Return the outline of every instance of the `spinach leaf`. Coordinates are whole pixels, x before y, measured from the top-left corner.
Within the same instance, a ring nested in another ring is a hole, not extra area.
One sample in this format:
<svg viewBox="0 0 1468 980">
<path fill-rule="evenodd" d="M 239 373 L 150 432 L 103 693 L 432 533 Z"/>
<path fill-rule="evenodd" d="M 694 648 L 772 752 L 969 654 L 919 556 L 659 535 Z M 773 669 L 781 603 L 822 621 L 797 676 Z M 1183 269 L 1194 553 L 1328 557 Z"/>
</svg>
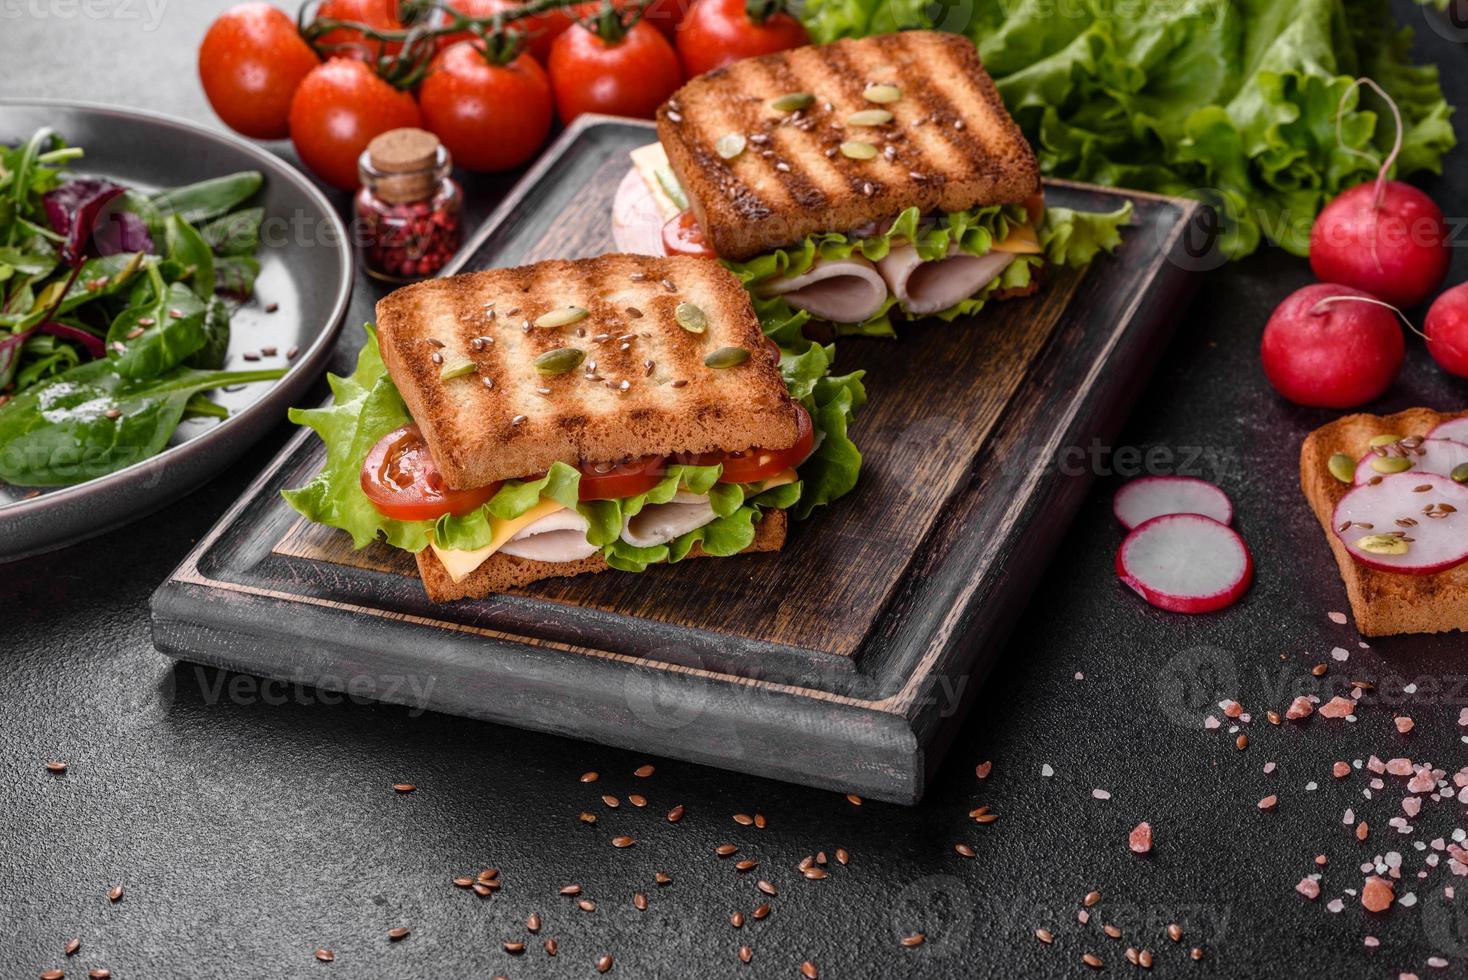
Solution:
<svg viewBox="0 0 1468 980">
<path fill-rule="evenodd" d="M 215 253 L 222 256 L 252 256 L 259 246 L 259 235 L 264 216 L 264 208 L 254 207 L 227 214 L 203 225 L 197 230 Z"/>
<path fill-rule="evenodd" d="M 43 277 L 54 270 L 57 263 L 54 256 L 24 251 L 16 247 L 0 247 L 0 280 L 4 280 L 17 273 L 32 277 Z"/>
<path fill-rule="evenodd" d="M 56 294 L 65 288 L 65 294 L 55 312 L 59 316 L 96 299 L 117 294 L 132 281 L 136 273 L 146 265 L 152 266 L 142 253 L 113 255 L 87 260 L 74 279 L 58 278 L 49 283 L 36 296 L 32 304 L 24 313 L 0 314 L 0 325 L 12 326 L 16 332 L 22 332 L 41 323 L 56 300 Z"/>
<path fill-rule="evenodd" d="M 225 385 L 278 379 L 285 369 L 244 372 L 208 372 L 179 368 L 151 380 L 126 379 L 113 370 L 110 361 L 100 360 L 84 364 L 22 392 L 0 409 L 0 479 L 19 486 L 50 486 L 69 485 L 102 476 L 154 456 L 163 449 L 195 395 Z"/>
<path fill-rule="evenodd" d="M 243 300 L 249 297 L 253 291 L 256 278 L 260 270 L 259 262 L 251 256 L 221 256 L 215 260 L 216 287 L 218 291 Z"/>
<path fill-rule="evenodd" d="M 229 306 L 221 297 L 215 296 L 209 299 L 203 325 L 205 340 L 205 345 L 187 358 L 184 363 L 190 367 L 215 370 L 222 368 L 226 360 L 230 336 L 230 321 L 231 315 Z"/>
<path fill-rule="evenodd" d="M 60 341 L 56 336 L 39 333 L 30 337 L 22 347 L 22 356 L 26 361 L 15 376 L 16 388 L 24 389 L 46 378 L 63 372 L 79 364 L 80 356 L 75 348 Z"/>
<path fill-rule="evenodd" d="M 163 216 L 176 214 L 191 223 L 200 223 L 226 214 L 250 197 L 259 189 L 264 179 L 258 171 L 245 171 L 160 192 L 152 196 L 151 200 Z"/>
<path fill-rule="evenodd" d="M 206 308 L 203 302 L 182 283 L 165 284 L 156 266 L 150 266 L 148 274 L 154 290 L 148 302 L 130 305 L 111 323 L 106 340 L 110 361 L 121 375 L 131 380 L 156 377 L 176 366 L 205 346 L 208 340 L 204 325 Z"/>
<path fill-rule="evenodd" d="M 181 278 L 187 280 L 195 293 L 201 300 L 206 300 L 214 294 L 215 284 L 214 257 L 210 247 L 196 229 L 176 213 L 167 217 L 166 230 L 167 251 L 169 258 L 178 262 L 185 268 Z"/>
</svg>

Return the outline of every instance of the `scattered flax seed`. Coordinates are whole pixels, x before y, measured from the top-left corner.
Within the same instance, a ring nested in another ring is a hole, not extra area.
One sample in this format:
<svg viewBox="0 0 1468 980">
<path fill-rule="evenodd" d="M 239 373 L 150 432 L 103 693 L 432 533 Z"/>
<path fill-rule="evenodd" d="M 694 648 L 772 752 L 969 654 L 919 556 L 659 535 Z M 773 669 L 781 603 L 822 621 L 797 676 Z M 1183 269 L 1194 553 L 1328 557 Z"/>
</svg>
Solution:
<svg viewBox="0 0 1468 980">
<path fill-rule="evenodd" d="M 1266 716 L 1269 722 L 1273 725 L 1279 725 L 1281 722 L 1281 717 L 1278 712 L 1272 710 L 1266 711 Z"/>
<path fill-rule="evenodd" d="M 1087 908 L 1093 907 L 1101 900 L 1101 892 L 1093 890 L 1086 895 L 1083 900 L 1083 905 Z"/>
<path fill-rule="evenodd" d="M 808 980 L 818 980 L 819 972 L 815 964 L 808 960 L 802 963 L 801 968 L 801 975 Z"/>
<path fill-rule="evenodd" d="M 115 885 L 107 892 L 107 896 L 110 902 L 115 903 L 119 901 L 123 898 L 124 894 L 123 886 L 119 885 Z"/>
<path fill-rule="evenodd" d="M 457 887 L 462 888 L 470 888 L 474 883 L 474 881 L 467 877 L 461 876 L 453 879 L 452 883 Z"/>
<path fill-rule="evenodd" d="M 1182 929 L 1177 923 L 1171 923 L 1166 928 L 1167 935 L 1172 942 L 1179 942 L 1182 936 Z"/>
<path fill-rule="evenodd" d="M 68 767 L 66 762 L 59 761 L 50 761 L 44 764 L 47 771 L 56 774 L 62 774 L 66 772 Z"/>
<path fill-rule="evenodd" d="M 961 842 L 954 845 L 955 852 L 966 858 L 972 858 L 976 856 L 976 853 L 971 846 Z"/>
<path fill-rule="evenodd" d="M 715 850 L 716 855 L 723 857 L 730 856 L 738 852 L 738 846 L 727 843 L 718 846 Z"/>
<path fill-rule="evenodd" d="M 1128 946 L 1126 949 L 1124 954 L 1127 961 L 1133 965 L 1137 965 L 1139 961 L 1138 952 L 1135 947 Z"/>
<path fill-rule="evenodd" d="M 765 829 L 767 826 L 767 820 L 763 814 L 757 811 L 754 816 L 754 824 L 757 829 Z"/>
<path fill-rule="evenodd" d="M 1034 931 L 1035 938 L 1041 942 L 1048 945 L 1054 943 L 1054 937 L 1051 931 L 1042 927 L 1037 927 Z"/>
<path fill-rule="evenodd" d="M 753 953 L 751 948 L 748 946 L 741 946 L 738 951 L 738 957 L 741 962 L 745 964 L 751 962 Z"/>
<path fill-rule="evenodd" d="M 822 851 L 817 853 L 815 860 L 818 865 L 825 866 L 828 862 L 827 857 L 824 851 Z"/>
<path fill-rule="evenodd" d="M 633 896 L 633 904 L 636 909 L 640 911 L 645 911 L 648 906 L 648 900 L 645 894 L 641 892 L 636 892 Z"/>
<path fill-rule="evenodd" d="M 576 904 L 580 910 L 590 913 L 596 911 L 596 904 L 592 901 L 588 899 L 579 899 Z"/>
<path fill-rule="evenodd" d="M 483 883 L 476 883 L 472 886 L 472 890 L 481 898 L 487 898 L 493 894 L 494 889 Z"/>
<path fill-rule="evenodd" d="M 680 804 L 675 806 L 667 813 L 666 818 L 669 822 L 675 823 L 682 819 L 686 808 Z"/>
<path fill-rule="evenodd" d="M 859 795 L 853 794 L 846 794 L 846 800 L 854 806 L 860 806 L 863 804 L 863 800 Z"/>
<path fill-rule="evenodd" d="M 1138 964 L 1145 969 L 1150 969 L 1153 964 L 1153 955 L 1150 950 L 1142 949 L 1138 955 Z"/>
<path fill-rule="evenodd" d="M 810 880 L 823 880 L 828 877 L 828 873 L 823 869 L 819 867 L 807 867 L 802 872 L 803 876 Z"/>
<path fill-rule="evenodd" d="M 584 811 L 580 813 L 579 818 L 582 822 L 589 824 L 594 824 L 598 821 L 596 815 L 589 812 Z"/>
<path fill-rule="evenodd" d="M 334 953 L 330 949 L 320 948 L 315 951 L 314 955 L 317 960 L 324 963 L 329 963 L 334 961 Z"/>
<path fill-rule="evenodd" d="M 672 882 L 671 876 L 664 872 L 655 872 L 655 882 L 660 886 L 666 886 Z"/>
<path fill-rule="evenodd" d="M 105 416 L 110 419 L 114 419 L 119 418 L 122 414 L 121 410 L 115 408 L 106 409 Z"/>
<path fill-rule="evenodd" d="M 631 847 L 636 843 L 632 837 L 623 835 L 613 838 L 611 842 L 613 847 L 620 849 Z"/>
<path fill-rule="evenodd" d="M 759 862 L 753 859 L 742 859 L 734 865 L 738 872 L 746 872 L 758 867 Z"/>
<path fill-rule="evenodd" d="M 557 955 L 558 949 L 558 945 L 557 940 L 553 938 L 548 938 L 544 944 L 544 950 L 548 956 L 553 957 Z"/>
<path fill-rule="evenodd" d="M 770 882 L 760 879 L 757 883 L 758 890 L 772 897 L 776 896 L 778 892 L 775 886 Z"/>
<path fill-rule="evenodd" d="M 1085 965 L 1094 969 L 1101 969 L 1103 962 L 1100 957 L 1093 953 L 1088 952 L 1082 955 L 1082 960 Z"/>
<path fill-rule="evenodd" d="M 732 927 L 737 929 L 742 927 L 744 923 L 744 916 L 742 912 L 735 911 L 730 917 L 730 923 Z"/>
<path fill-rule="evenodd" d="M 756 921 L 760 921 L 768 917 L 771 912 L 771 906 L 767 903 L 762 903 L 753 910 L 752 916 Z"/>
<path fill-rule="evenodd" d="M 610 795 L 603 795 L 602 798 L 603 803 L 610 808 L 616 808 L 620 806 L 620 802 L 617 797 Z"/>
<path fill-rule="evenodd" d="M 405 938 L 410 934 L 410 929 L 403 927 L 396 927 L 389 930 L 387 934 L 390 941 L 395 942 L 400 941 Z"/>
<path fill-rule="evenodd" d="M 516 941 L 505 941 L 502 946 L 506 952 L 515 955 L 522 954 L 525 950 L 525 943 Z"/>
<path fill-rule="evenodd" d="M 1328 665 L 1323 662 L 1315 665 L 1311 671 L 1312 675 L 1316 677 L 1322 677 L 1328 672 Z"/>
<path fill-rule="evenodd" d="M 264 311 L 268 314 L 273 314 L 279 310 L 279 303 L 271 302 L 265 306 Z"/>
<path fill-rule="evenodd" d="M 1201 961 L 1204 956 L 1204 950 L 1200 947 L 1195 947 L 1190 950 L 1190 957 L 1195 961 Z"/>
<path fill-rule="evenodd" d="M 838 863 L 844 866 L 848 864 L 850 857 L 849 852 L 843 847 L 838 847 L 835 852 L 835 856 Z"/>
<path fill-rule="evenodd" d="M 1358 841 L 1365 841 L 1369 835 L 1369 826 L 1367 822 L 1363 820 L 1357 826 L 1355 830 L 1355 836 Z"/>
<path fill-rule="evenodd" d="M 89 970 L 88 977 L 92 980 L 110 980 L 111 975 L 110 970 L 104 967 L 98 967 Z"/>
<path fill-rule="evenodd" d="M 67 942 L 64 950 L 65 956 L 72 956 L 80 950 L 82 941 L 78 938 L 73 938 Z"/>
<path fill-rule="evenodd" d="M 900 941 L 901 945 L 907 948 L 912 948 L 922 945 L 926 939 L 925 934 L 918 932 L 902 937 Z"/>
<path fill-rule="evenodd" d="M 754 822 L 752 817 L 743 813 L 736 813 L 733 816 L 733 821 L 742 826 L 751 826 Z"/>
<path fill-rule="evenodd" d="M 646 778 L 651 776 L 655 771 L 655 767 L 650 764 L 645 764 L 634 770 L 634 775 L 639 778 Z"/>
<path fill-rule="evenodd" d="M 404 794 L 414 792 L 417 788 L 414 784 L 406 783 L 398 783 L 393 785 L 394 791 L 400 794 Z"/>
<path fill-rule="evenodd" d="M 58 969 L 54 969 L 43 972 L 39 974 L 40 980 L 63 980 L 64 976 L 64 972 Z"/>
<path fill-rule="evenodd" d="M 599 778 L 599 773 L 595 771 L 590 771 L 583 773 L 580 777 L 580 782 L 587 783 L 596 782 Z"/>
<path fill-rule="evenodd" d="M 575 896 L 581 894 L 583 888 L 578 884 L 565 885 L 559 890 L 559 894 L 563 896 Z"/>
<path fill-rule="evenodd" d="M 983 813 L 974 818 L 975 822 L 982 825 L 986 825 L 995 822 L 999 819 L 999 815 L 992 813 Z"/>
<path fill-rule="evenodd" d="M 1257 805 L 1258 809 L 1266 811 L 1273 810 L 1277 804 L 1277 795 L 1269 795 L 1260 800 Z"/>
<path fill-rule="evenodd" d="M 1114 925 L 1110 924 L 1103 925 L 1103 931 L 1109 938 L 1118 939 L 1121 937 L 1122 933 L 1120 929 Z"/>
<path fill-rule="evenodd" d="M 630 804 L 635 807 L 642 808 L 647 805 L 647 799 L 639 794 L 629 794 L 627 798 Z"/>
<path fill-rule="evenodd" d="M 606 973 L 613 967 L 613 957 L 609 954 L 603 954 L 597 960 L 595 965 L 598 973 Z"/>
<path fill-rule="evenodd" d="M 299 347 L 293 346 L 286 351 L 286 358 L 289 360 L 294 360 L 299 354 Z M 489 383 L 489 379 L 485 379 L 487 386 Z"/>
<path fill-rule="evenodd" d="M 533 912 L 527 917 L 526 924 L 527 930 L 533 934 L 540 931 L 542 924 L 541 919 L 538 913 Z"/>
<path fill-rule="evenodd" d="M 1246 749 L 1249 743 L 1248 736 L 1240 733 L 1235 742 L 1236 748 L 1241 751 Z"/>
<path fill-rule="evenodd" d="M 496 879 L 499 874 L 499 869 L 491 867 L 480 871 L 476 877 L 480 883 L 488 883 Z"/>
</svg>

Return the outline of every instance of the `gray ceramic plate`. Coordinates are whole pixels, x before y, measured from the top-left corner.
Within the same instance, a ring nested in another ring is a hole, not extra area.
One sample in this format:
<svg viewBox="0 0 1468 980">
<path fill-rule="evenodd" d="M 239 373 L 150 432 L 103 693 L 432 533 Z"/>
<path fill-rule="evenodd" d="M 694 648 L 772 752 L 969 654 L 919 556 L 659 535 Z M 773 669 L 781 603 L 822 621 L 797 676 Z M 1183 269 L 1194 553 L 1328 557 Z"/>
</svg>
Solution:
<svg viewBox="0 0 1468 980">
<path fill-rule="evenodd" d="M 44 124 L 87 152 L 70 170 L 105 177 L 146 190 L 180 185 L 245 169 L 262 171 L 265 185 L 256 200 L 266 211 L 255 296 L 234 316 L 227 369 L 290 366 L 283 380 L 214 392 L 211 396 L 230 410 L 229 419 L 185 421 L 162 454 L 97 480 L 38 493 L 24 488 L 0 487 L 0 562 L 59 547 L 105 531 L 150 512 L 210 479 L 285 416 L 323 369 L 348 304 L 352 280 L 352 257 L 345 229 L 331 204 L 302 174 L 268 152 L 238 138 L 183 121 L 134 110 L 57 101 L 0 99 L 0 142 L 13 145 Z M 274 347 L 278 354 L 247 362 L 244 355 Z M 285 355 L 294 348 L 299 354 L 291 361 Z"/>
</svg>

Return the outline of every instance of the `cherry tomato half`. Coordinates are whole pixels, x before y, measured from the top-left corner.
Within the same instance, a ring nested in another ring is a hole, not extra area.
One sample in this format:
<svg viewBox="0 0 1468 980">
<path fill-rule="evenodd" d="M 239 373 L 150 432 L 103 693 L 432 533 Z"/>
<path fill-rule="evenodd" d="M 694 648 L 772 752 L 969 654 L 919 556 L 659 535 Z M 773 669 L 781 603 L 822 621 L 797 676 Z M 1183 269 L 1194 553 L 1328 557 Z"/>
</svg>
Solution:
<svg viewBox="0 0 1468 980">
<path fill-rule="evenodd" d="M 526 52 L 504 65 L 493 64 L 484 57 L 484 42 L 478 39 L 452 45 L 436 56 L 419 90 L 419 102 L 426 127 L 438 136 L 457 164 L 474 171 L 501 171 L 516 167 L 533 157 L 544 142 L 552 124 L 553 110 L 549 81 L 542 67 Z"/>
<path fill-rule="evenodd" d="M 609 42 L 579 23 L 557 37 L 552 47 L 548 66 L 560 121 L 568 125 L 579 115 L 589 112 L 651 119 L 659 106 L 683 83 L 676 53 L 665 37 L 649 24 L 639 20 L 620 40 Z"/>
<path fill-rule="evenodd" d="M 619 499 L 638 495 L 652 489 L 666 474 L 666 459 L 659 456 L 648 456 L 623 464 L 581 464 L 578 468 L 581 474 L 579 486 L 579 500 Z"/>
<path fill-rule="evenodd" d="M 676 36 L 677 50 L 686 76 L 690 78 L 746 58 L 795 48 L 809 43 L 809 36 L 801 22 L 787 12 L 778 11 L 757 24 L 749 15 L 745 0 L 698 0 L 683 19 Z"/>
<path fill-rule="evenodd" d="M 664 224 L 661 234 L 665 255 L 686 255 L 700 257 L 716 257 L 693 213 L 689 210 L 684 210 Z"/>
<path fill-rule="evenodd" d="M 460 516 L 469 513 L 493 497 L 500 487 L 500 483 L 464 490 L 447 488 L 417 425 L 408 425 L 387 434 L 373 446 L 364 462 L 360 475 L 360 487 L 376 509 L 386 517 L 402 521 L 435 520 L 446 513 Z"/>
<path fill-rule="evenodd" d="M 411 94 L 396 90 L 361 61 L 335 57 L 314 69 L 301 83 L 293 99 L 289 117 L 291 139 L 302 161 L 323 179 L 335 186 L 349 191 L 358 185 L 357 159 L 373 138 L 392 129 L 420 126 L 422 116 Z"/>
<path fill-rule="evenodd" d="M 681 463 L 704 466 L 718 464 L 723 466 L 720 483 L 753 483 L 767 479 L 804 462 L 814 450 L 814 432 L 811 418 L 805 407 L 796 401 L 797 419 L 797 439 L 791 447 L 779 450 L 766 450 L 757 448 L 735 453 L 708 453 L 676 457 Z"/>
<path fill-rule="evenodd" d="M 198 68 L 202 85 L 212 108 L 226 125 L 245 136 L 257 139 L 282 139 L 289 135 L 289 113 L 292 99 L 300 82 L 319 64 L 319 58 L 298 32 L 294 21 L 282 11 L 265 2 L 249 2 L 231 8 L 212 23 L 199 47 Z"/>
</svg>

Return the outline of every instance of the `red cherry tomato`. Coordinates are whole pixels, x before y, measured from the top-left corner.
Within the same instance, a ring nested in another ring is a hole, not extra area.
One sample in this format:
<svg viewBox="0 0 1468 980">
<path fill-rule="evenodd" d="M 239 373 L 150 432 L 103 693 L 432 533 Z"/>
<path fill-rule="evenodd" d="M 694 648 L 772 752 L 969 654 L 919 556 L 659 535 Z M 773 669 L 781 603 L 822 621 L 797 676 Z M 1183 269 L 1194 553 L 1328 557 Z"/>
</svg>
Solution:
<svg viewBox="0 0 1468 980">
<path fill-rule="evenodd" d="M 324 0 L 317 12 L 317 19 L 326 18 L 359 22 L 380 30 L 401 30 L 404 26 L 400 14 L 398 0 Z M 367 38 L 361 31 L 343 28 L 326 31 L 317 41 L 331 56 L 374 60 L 380 51 L 390 55 L 401 52 L 402 42 L 380 42 Z M 329 46 L 341 46 L 336 51 Z"/>
<path fill-rule="evenodd" d="M 376 509 L 386 517 L 404 521 L 435 520 L 446 513 L 461 516 L 471 512 L 490 499 L 500 489 L 501 483 L 465 490 L 448 489 L 417 425 L 407 425 L 382 437 L 370 450 L 360 473 L 360 487 Z"/>
<path fill-rule="evenodd" d="M 579 23 L 556 38 L 552 47 L 549 64 L 552 87 L 561 121 L 569 125 L 580 114 L 590 112 L 652 119 L 657 107 L 681 85 L 682 77 L 676 54 L 667 40 L 652 25 L 639 21 L 618 41 L 608 42 Z"/>
<path fill-rule="evenodd" d="M 692 211 L 684 210 L 665 223 L 661 231 L 664 250 L 667 255 L 686 255 L 700 257 L 716 257 L 716 254 L 708 243 L 703 231 Z"/>
<path fill-rule="evenodd" d="M 676 37 L 675 33 L 686 17 L 695 0 L 652 0 L 643 9 L 642 19 L 651 24 L 671 40 Z"/>
<path fill-rule="evenodd" d="M 579 500 L 619 499 L 634 496 L 645 492 L 661 481 L 666 474 L 666 459 L 658 456 L 648 456 L 623 464 L 583 464 L 578 467 L 581 474 L 579 486 Z"/>
<path fill-rule="evenodd" d="M 485 59 L 483 40 L 456 43 L 435 56 L 418 94 L 425 126 L 438 136 L 458 164 L 473 171 L 502 171 L 518 166 L 533 157 L 544 142 L 552 122 L 553 111 L 549 80 L 541 66 L 526 52 L 501 67 Z"/>
<path fill-rule="evenodd" d="M 314 69 L 301 83 L 292 102 L 289 119 L 291 139 L 302 161 L 325 181 L 347 191 L 358 186 L 357 160 L 370 141 L 381 133 L 394 129 L 421 125 L 420 111 L 410 94 L 396 90 L 361 61 L 335 57 Z"/>
<path fill-rule="evenodd" d="M 265 2 L 249 2 L 231 8 L 212 23 L 199 47 L 198 64 L 201 82 L 211 106 L 225 124 L 241 134 L 256 139 L 280 139 L 289 135 L 288 119 L 292 96 L 303 78 L 320 63 L 315 53 L 299 34 L 295 24 L 286 14 Z"/>
<path fill-rule="evenodd" d="M 543 65 L 547 63 L 555 38 L 574 24 L 579 8 L 555 8 L 540 14 L 506 24 L 509 29 L 520 31 L 526 35 L 526 49 Z M 515 0 L 460 0 L 451 4 L 462 13 L 476 17 L 486 17 L 515 9 L 523 5 Z M 439 41 L 440 47 L 446 47 L 458 41 L 475 38 L 471 32 L 462 32 L 446 36 Z"/>
<path fill-rule="evenodd" d="M 678 456 L 677 460 L 685 464 L 705 466 L 719 464 L 723 466 L 720 483 L 752 483 L 767 479 L 804 462 L 814 450 L 814 431 L 810 415 L 800 403 L 796 402 L 797 417 L 797 439 L 791 447 L 779 450 L 766 450 L 757 448 L 735 453 L 710 453 Z"/>
<path fill-rule="evenodd" d="M 751 20 L 746 8 L 746 0 L 698 0 L 683 20 L 677 34 L 677 50 L 686 76 L 690 78 L 746 58 L 786 50 L 808 44 L 809 37 L 804 27 L 796 18 L 782 11 L 772 14 L 761 23 Z"/>
</svg>

